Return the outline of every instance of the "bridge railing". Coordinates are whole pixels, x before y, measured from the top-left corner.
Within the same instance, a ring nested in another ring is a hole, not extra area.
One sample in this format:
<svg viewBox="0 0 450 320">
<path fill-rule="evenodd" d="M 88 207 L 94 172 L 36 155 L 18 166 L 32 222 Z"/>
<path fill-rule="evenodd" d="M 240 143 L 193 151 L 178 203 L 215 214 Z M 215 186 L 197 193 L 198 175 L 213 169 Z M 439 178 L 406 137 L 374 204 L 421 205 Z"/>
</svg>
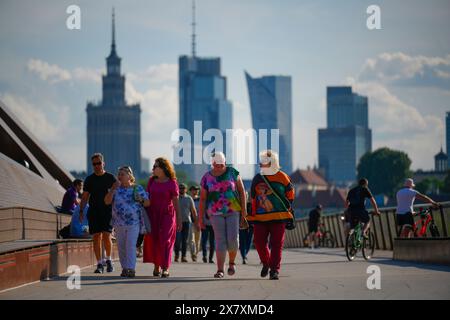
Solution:
<svg viewBox="0 0 450 320">
<path fill-rule="evenodd" d="M 398 237 L 398 233 L 396 211 L 396 207 L 380 208 L 381 215 L 377 216 L 371 215 L 371 229 L 374 233 L 375 237 L 376 250 L 393 250 L 394 238 Z M 336 247 L 345 247 L 345 227 L 344 222 L 341 218 L 344 214 L 344 210 L 332 214 L 322 215 L 321 221 L 325 226 L 325 230 L 330 230 L 336 240 Z M 297 227 L 293 230 L 286 232 L 285 248 L 297 248 L 305 246 L 304 240 L 308 233 L 308 218 L 301 218 L 296 220 Z M 431 208 L 431 214 L 439 231 L 441 237 L 448 237 L 450 233 L 450 202 L 442 202 L 440 208 Z M 418 211 L 421 208 L 427 208 L 432 206 L 421 204 L 414 206 L 414 211 Z M 427 236 L 431 236 L 428 229 Z M 415 221 L 421 218 L 416 216 Z"/>
</svg>

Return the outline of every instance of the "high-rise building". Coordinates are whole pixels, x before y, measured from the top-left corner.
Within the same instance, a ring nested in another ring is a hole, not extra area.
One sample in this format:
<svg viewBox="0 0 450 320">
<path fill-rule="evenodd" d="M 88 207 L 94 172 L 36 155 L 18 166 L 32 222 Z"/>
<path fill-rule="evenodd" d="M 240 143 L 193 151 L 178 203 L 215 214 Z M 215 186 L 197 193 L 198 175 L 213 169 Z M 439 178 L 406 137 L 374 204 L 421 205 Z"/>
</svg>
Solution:
<svg viewBox="0 0 450 320">
<path fill-rule="evenodd" d="M 318 135 L 319 153 L 319 167 L 324 170 L 327 180 L 337 185 L 349 185 L 355 181 L 357 173 L 357 166 L 361 157 L 367 152 L 371 151 L 372 145 L 371 131 L 368 126 L 368 98 L 352 92 L 352 87 L 327 87 L 327 128 L 323 129 L 319 129 Z"/>
<path fill-rule="evenodd" d="M 252 123 L 254 130 L 267 129 L 267 144 L 261 146 L 261 141 L 257 140 L 256 145 L 257 155 L 266 148 L 274 149 L 271 145 L 271 129 L 279 129 L 279 151 L 280 164 L 283 170 L 288 174 L 292 174 L 292 107 L 291 76 L 265 76 L 258 78 L 253 78 L 246 71 L 245 73 L 248 88 L 252 119 Z M 258 172 L 258 166 L 255 171 Z"/>
<path fill-rule="evenodd" d="M 196 56 L 195 33 L 195 2 L 193 8 L 194 17 L 192 40 L 192 56 L 183 55 L 179 57 L 179 125 L 180 129 L 185 129 L 189 131 L 192 137 L 190 148 L 190 163 L 184 163 L 176 167 L 177 169 L 185 172 L 190 180 L 199 182 L 204 173 L 208 170 L 209 165 L 203 162 L 203 156 L 201 156 L 202 164 L 195 163 L 195 153 L 203 155 L 204 147 L 212 142 L 201 139 L 201 143 L 195 143 L 194 136 L 200 134 L 203 136 L 204 132 L 209 129 L 219 129 L 222 133 L 224 149 L 215 151 L 221 151 L 225 153 L 227 158 L 227 162 L 231 162 L 232 154 L 227 154 L 226 145 L 226 129 L 232 129 L 232 104 L 227 98 L 227 79 L 221 73 L 221 61 L 219 57 L 203 58 Z M 197 121 L 201 122 L 201 132 L 195 132 L 193 124 Z M 184 145 L 187 145 L 184 140 Z"/>
<path fill-rule="evenodd" d="M 447 112 L 446 115 L 446 153 L 449 154 L 450 150 L 450 112 Z M 450 168 L 450 161 L 449 159 L 448 168 Z"/>
<path fill-rule="evenodd" d="M 120 64 L 121 66 L 121 58 L 117 55 L 115 39 L 115 16 L 113 10 L 112 21 L 112 38 L 111 51 L 109 55 L 106 59 L 107 65 L 107 74 L 102 76 L 103 90 L 103 94 L 101 102 L 97 104 L 89 102 L 86 109 L 87 115 L 87 170 L 88 174 L 93 172 L 90 158 L 93 153 L 100 152 L 105 156 L 106 169 L 114 174 L 119 166 L 127 165 L 131 167 L 136 175 L 139 176 L 141 172 L 140 126 L 140 116 L 141 110 L 139 104 L 127 105 L 125 98 L 125 76 L 121 75 Z"/>
</svg>

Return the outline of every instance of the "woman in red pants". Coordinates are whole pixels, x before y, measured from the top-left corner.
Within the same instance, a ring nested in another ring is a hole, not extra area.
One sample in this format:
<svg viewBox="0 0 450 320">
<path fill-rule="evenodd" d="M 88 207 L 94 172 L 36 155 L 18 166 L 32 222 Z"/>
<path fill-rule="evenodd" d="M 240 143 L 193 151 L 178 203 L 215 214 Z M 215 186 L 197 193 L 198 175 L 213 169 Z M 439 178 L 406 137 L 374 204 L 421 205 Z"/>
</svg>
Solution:
<svg viewBox="0 0 450 320">
<path fill-rule="evenodd" d="M 252 210 L 251 214 L 247 216 L 248 221 L 254 225 L 254 242 L 263 266 L 261 273 L 261 277 L 266 277 L 270 273 L 270 280 L 278 280 L 282 254 L 282 250 L 285 237 L 285 227 L 286 223 L 292 220 L 293 216 L 290 209 L 295 195 L 293 186 L 288 175 L 280 170 L 278 154 L 270 150 L 266 150 L 260 153 L 260 164 L 261 172 L 253 178 L 251 189 L 252 206 Z M 270 250 L 268 245 L 269 241 L 270 236 Z"/>
</svg>

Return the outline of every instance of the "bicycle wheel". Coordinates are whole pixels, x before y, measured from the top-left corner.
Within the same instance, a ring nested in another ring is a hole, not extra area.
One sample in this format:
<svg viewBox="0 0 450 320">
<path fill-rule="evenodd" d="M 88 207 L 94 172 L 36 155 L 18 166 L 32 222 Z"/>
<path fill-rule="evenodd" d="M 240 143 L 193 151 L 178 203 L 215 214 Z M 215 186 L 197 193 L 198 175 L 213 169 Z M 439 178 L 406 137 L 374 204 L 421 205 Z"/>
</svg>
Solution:
<svg viewBox="0 0 450 320">
<path fill-rule="evenodd" d="M 333 236 L 330 232 L 326 232 L 324 236 L 324 245 L 322 246 L 326 247 L 325 246 L 329 248 L 334 248 L 335 246 L 335 240 Z"/>
<path fill-rule="evenodd" d="M 366 260 L 370 260 L 372 257 L 374 252 L 375 246 L 374 233 L 369 231 L 369 235 L 368 239 L 364 239 L 363 241 L 362 252 L 363 256 Z"/>
<path fill-rule="evenodd" d="M 439 231 L 437 227 L 434 223 L 431 223 L 429 228 L 430 230 L 431 236 L 434 237 L 440 237 L 440 235 Z"/>
<path fill-rule="evenodd" d="M 346 239 L 345 251 L 346 253 L 347 258 L 349 261 L 353 261 L 356 255 L 357 250 L 354 246 L 354 244 L 356 241 L 355 237 L 357 236 L 355 234 L 352 230 L 348 235 Z"/>
</svg>

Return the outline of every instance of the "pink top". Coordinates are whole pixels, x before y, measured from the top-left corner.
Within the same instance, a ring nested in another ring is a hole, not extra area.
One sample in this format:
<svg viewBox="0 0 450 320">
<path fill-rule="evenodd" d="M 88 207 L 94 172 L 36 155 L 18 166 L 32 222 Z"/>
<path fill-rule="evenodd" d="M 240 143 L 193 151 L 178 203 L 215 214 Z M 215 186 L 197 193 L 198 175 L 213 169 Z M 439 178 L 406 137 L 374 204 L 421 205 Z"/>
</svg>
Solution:
<svg viewBox="0 0 450 320">
<path fill-rule="evenodd" d="M 179 193 L 178 185 L 175 179 L 170 179 L 163 183 L 156 182 L 154 178 L 151 178 L 147 187 L 147 191 L 149 194 L 150 202 L 150 206 L 148 209 L 149 212 L 158 211 L 158 212 L 162 211 L 171 214 L 175 214 L 175 209 L 173 205 L 172 198 L 174 196 L 178 197 Z"/>
</svg>

